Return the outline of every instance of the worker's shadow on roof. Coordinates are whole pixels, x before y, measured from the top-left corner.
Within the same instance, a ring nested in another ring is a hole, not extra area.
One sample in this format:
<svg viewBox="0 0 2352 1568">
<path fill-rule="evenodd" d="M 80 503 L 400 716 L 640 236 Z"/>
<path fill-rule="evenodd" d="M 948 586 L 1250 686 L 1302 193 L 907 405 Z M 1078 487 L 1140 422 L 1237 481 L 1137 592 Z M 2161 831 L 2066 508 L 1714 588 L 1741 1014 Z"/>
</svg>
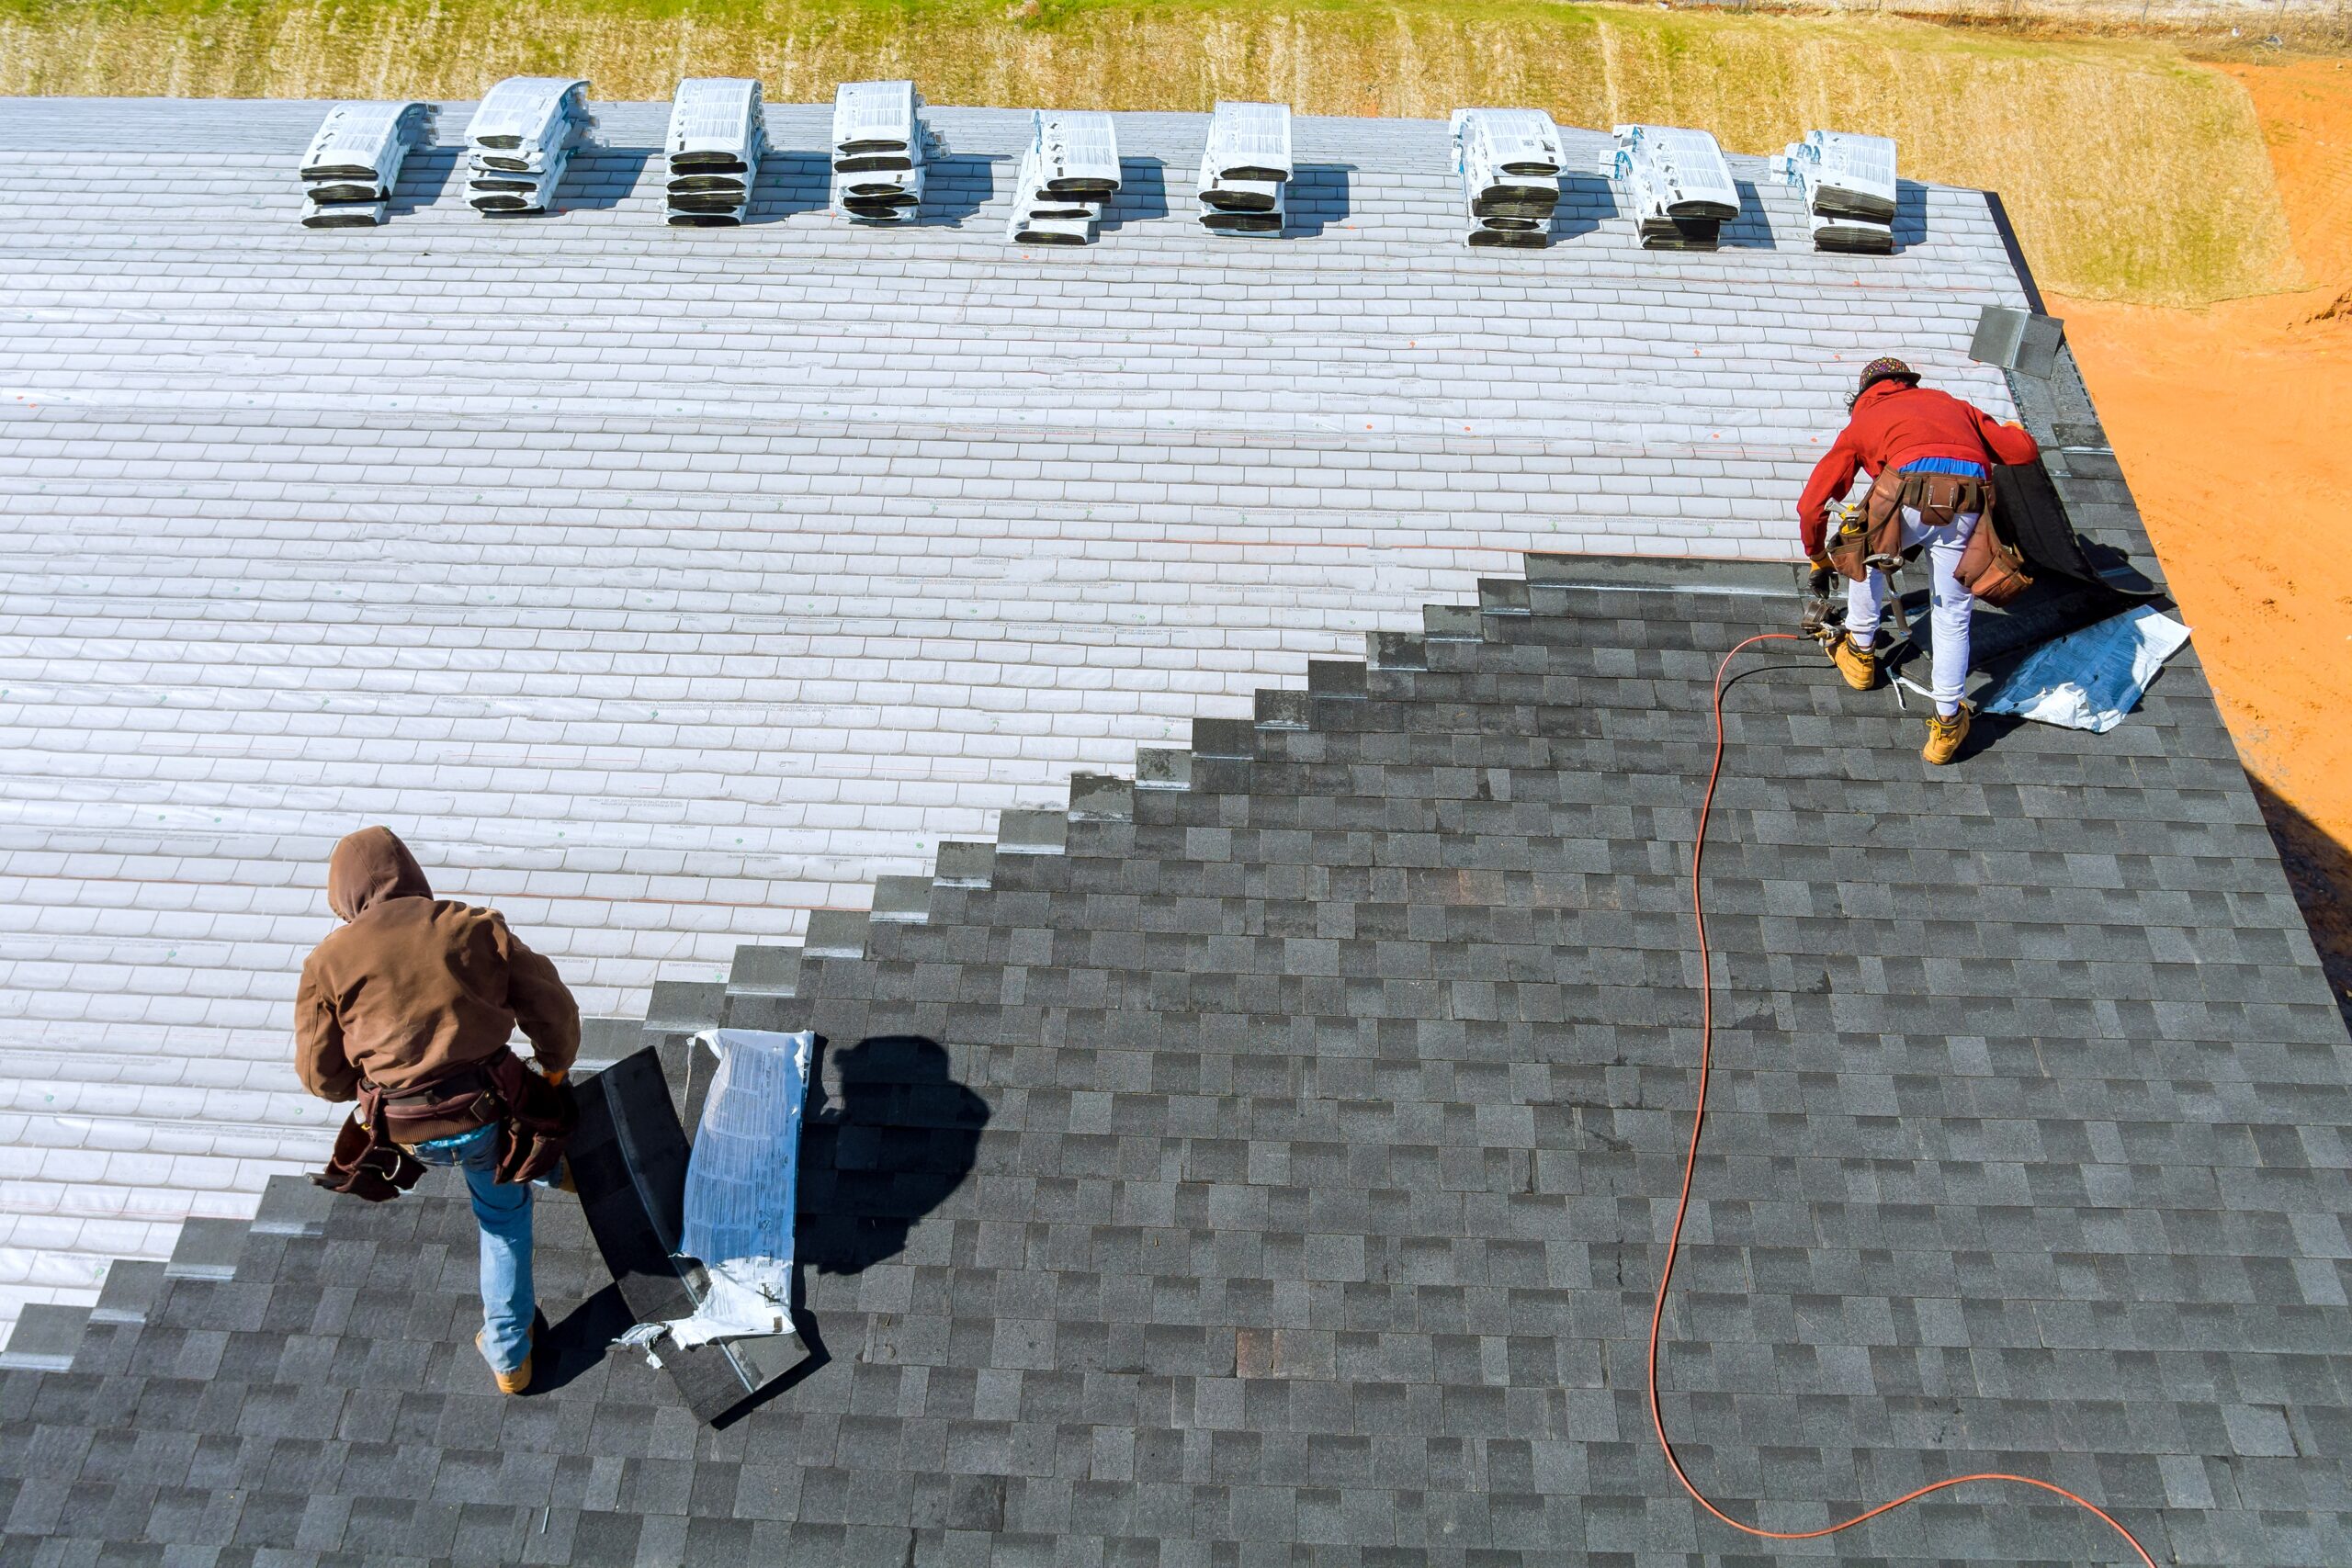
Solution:
<svg viewBox="0 0 2352 1568">
<path fill-rule="evenodd" d="M 904 1252 L 910 1231 L 959 1188 L 975 1166 L 979 1139 L 990 1114 L 985 1100 L 951 1077 L 949 1054 L 937 1041 L 919 1036 L 881 1035 L 837 1051 L 823 1043 L 812 1072 L 801 1145 L 796 1247 L 799 1262 L 824 1273 L 854 1274 Z"/>
</svg>

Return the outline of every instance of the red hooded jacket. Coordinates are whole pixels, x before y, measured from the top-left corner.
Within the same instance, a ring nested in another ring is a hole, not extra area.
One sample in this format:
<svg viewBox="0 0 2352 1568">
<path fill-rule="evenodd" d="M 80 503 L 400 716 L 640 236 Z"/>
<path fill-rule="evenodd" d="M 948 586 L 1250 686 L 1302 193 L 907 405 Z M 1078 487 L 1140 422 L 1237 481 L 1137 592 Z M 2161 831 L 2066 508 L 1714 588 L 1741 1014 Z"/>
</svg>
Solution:
<svg viewBox="0 0 2352 1568">
<path fill-rule="evenodd" d="M 1807 556 L 1818 560 L 1825 548 L 1826 507 L 1846 494 L 1859 470 L 1874 478 L 1890 463 L 1898 468 L 1919 458 L 1939 457 L 2003 464 L 2030 462 L 2040 452 L 2035 439 L 2019 426 L 2000 423 L 1972 405 L 1944 392 L 1895 380 L 1881 380 L 1866 389 L 1855 402 L 1849 423 L 1814 469 L 1796 506 Z"/>
</svg>

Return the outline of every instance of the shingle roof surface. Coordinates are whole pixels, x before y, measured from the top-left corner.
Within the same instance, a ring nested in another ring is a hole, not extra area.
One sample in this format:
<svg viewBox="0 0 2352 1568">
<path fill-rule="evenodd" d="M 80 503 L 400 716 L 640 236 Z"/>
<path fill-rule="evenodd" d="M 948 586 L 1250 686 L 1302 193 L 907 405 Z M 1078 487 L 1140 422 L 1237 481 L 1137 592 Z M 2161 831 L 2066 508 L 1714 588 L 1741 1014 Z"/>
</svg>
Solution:
<svg viewBox="0 0 2352 1568">
<path fill-rule="evenodd" d="M 294 167 L 323 105 L 40 99 L 0 104 L 0 1320 L 22 1300 L 88 1300 L 105 1258 L 164 1255 L 183 1214 L 245 1214 L 265 1174 L 315 1156 L 329 1112 L 293 1089 L 283 1032 L 297 963 L 326 928 L 320 867 L 341 831 L 384 820 L 410 838 L 444 892 L 502 906 L 603 1014 L 638 1013 L 655 978 L 715 980 L 737 942 L 797 934 L 814 905 L 864 906 L 873 875 L 923 871 L 942 837 L 986 834 L 1004 807 L 1054 804 L 1073 769 L 1112 769 L 1376 627 L 1415 625 L 1424 599 L 1464 600 L 1526 547 L 1787 557 L 1787 506 L 1857 365 L 1891 348 L 1996 410 L 2009 394 L 1964 352 L 1979 307 L 2022 298 L 1979 195 L 1911 189 L 1894 259 L 1820 257 L 1758 160 L 1732 160 L 1756 194 L 1720 255 L 1644 254 L 1596 178 L 1575 177 L 1555 247 L 1506 257 L 1460 247 L 1442 124 L 1301 119 L 1295 235 L 1273 244 L 1205 237 L 1190 214 L 1204 116 L 1119 116 L 1128 180 L 1100 245 L 1080 254 L 1012 251 L 1000 238 L 1022 114 L 933 110 L 953 149 L 926 228 L 854 231 L 822 212 L 823 107 L 775 107 L 754 224 L 734 232 L 662 228 L 653 159 L 666 107 L 611 105 L 550 219 L 488 221 L 463 208 L 453 146 L 412 160 L 384 230 L 303 231 Z M 1571 131 L 1572 163 L 1603 139 Z"/>
<path fill-rule="evenodd" d="M 857 1078 L 828 1069 L 801 1170 L 806 1303 L 829 1359 L 739 1424 L 697 1429 L 663 1378 L 625 1352 L 600 1359 L 599 1273 L 569 1200 L 543 1203 L 542 1300 L 560 1326 L 548 1393 L 502 1402 L 475 1360 L 470 1220 L 454 1191 L 332 1209 L 322 1236 L 252 1235 L 226 1281 L 175 1280 L 141 1325 L 93 1325 L 69 1373 L 9 1372 L 0 1383 L 0 1553 L 65 1562 L 1646 1564 L 1777 1561 L 1702 1517 L 1674 1488 L 1645 1428 L 1643 1337 L 1694 1088 L 1696 1000 L 1684 880 L 1718 651 L 1784 618 L 1779 596 L 1573 587 L 1582 563 L 1556 562 L 1436 637 L 1385 639 L 1376 668 L 1318 663 L 1309 697 L 1271 701 L 1263 723 L 1201 726 L 1183 789 L 1088 790 L 1058 854 L 996 854 L 985 886 L 933 886 L 921 923 L 873 922 L 857 958 L 802 957 L 795 997 L 711 998 L 734 1021 L 821 1030 L 832 1057 L 873 1039 Z M 1998 729 L 1957 768 L 1922 770 L 1915 718 L 1851 694 L 1811 651 L 1760 655 L 1736 686 L 1708 868 L 1720 1005 L 1714 1105 L 1665 1353 L 1666 1416 L 1695 1472 L 1735 1511 L 1799 1529 L 1937 1477 L 1985 1467 L 2043 1476 L 2109 1506 L 2166 1563 L 2340 1563 L 2352 1536 L 2352 1358 L 2346 1353 L 2347 1042 L 2208 690 L 2185 654 L 2121 730 Z M 1982 1491 L 1909 1509 L 1806 1554 L 1892 1564 L 2118 1562 L 2120 1544 L 2083 1512 Z"/>
</svg>

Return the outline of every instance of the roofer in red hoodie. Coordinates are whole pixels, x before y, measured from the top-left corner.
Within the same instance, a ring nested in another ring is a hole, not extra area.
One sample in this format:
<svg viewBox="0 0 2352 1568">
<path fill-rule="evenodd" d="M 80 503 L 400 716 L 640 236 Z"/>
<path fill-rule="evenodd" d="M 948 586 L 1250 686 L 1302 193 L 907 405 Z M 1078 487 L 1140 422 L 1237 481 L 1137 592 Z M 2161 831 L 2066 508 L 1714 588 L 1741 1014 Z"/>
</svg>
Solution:
<svg viewBox="0 0 2352 1568">
<path fill-rule="evenodd" d="M 1803 539 L 1821 592 L 1833 564 L 1826 532 L 1827 508 L 1845 496 L 1859 469 L 1873 479 L 1869 513 L 1884 519 L 1891 538 L 1894 509 L 1900 507 L 1900 547 L 1924 547 L 1931 570 L 1933 700 L 1923 758 L 1932 765 L 1951 762 L 1970 728 L 1971 711 L 1962 699 L 1970 662 L 1970 629 L 1973 598 L 1957 576 L 1963 552 L 1983 514 L 1994 463 L 2025 463 L 2039 456 L 2034 437 L 2017 425 L 2001 423 L 1961 399 L 1921 386 L 1918 375 L 1898 358 L 1879 358 L 1865 367 L 1849 404 L 1850 421 L 1815 467 L 1797 504 Z M 1845 630 L 1828 645 L 1830 656 L 1851 688 L 1869 691 L 1877 682 L 1877 660 L 1873 647 L 1883 607 L 1886 577 L 1880 570 L 1861 566 L 1860 550 L 1842 554 L 1838 569 L 1849 577 Z"/>
</svg>

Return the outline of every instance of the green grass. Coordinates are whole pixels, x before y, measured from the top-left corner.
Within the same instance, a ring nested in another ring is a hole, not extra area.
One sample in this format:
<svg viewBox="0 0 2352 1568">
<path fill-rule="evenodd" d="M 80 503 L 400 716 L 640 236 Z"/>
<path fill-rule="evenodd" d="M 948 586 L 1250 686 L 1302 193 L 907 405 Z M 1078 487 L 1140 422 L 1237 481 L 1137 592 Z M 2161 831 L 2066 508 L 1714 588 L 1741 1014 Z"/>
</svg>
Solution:
<svg viewBox="0 0 2352 1568">
<path fill-rule="evenodd" d="M 601 99 L 662 99 L 684 73 L 757 74 L 777 102 L 825 99 L 838 80 L 909 73 L 935 103 L 1202 109 L 1220 97 L 1280 97 L 1305 113 L 1441 117 L 1460 103 L 1536 104 L 1574 126 L 1645 119 L 1707 127 L 1736 151 L 1769 152 L 1815 125 L 1894 135 L 1907 175 L 2000 189 L 2044 286 L 2074 295 L 2186 304 L 2291 287 L 2301 281 L 2256 118 L 2242 87 L 2159 45 L 2119 41 L 2052 42 L 1883 18 L 1686 12 L 1529 0 L 1040 0 L 1035 16 L 1001 0 L 0 0 L 0 92 L 280 96 L 471 96 L 506 73 L 560 71 L 590 76 Z"/>
</svg>

